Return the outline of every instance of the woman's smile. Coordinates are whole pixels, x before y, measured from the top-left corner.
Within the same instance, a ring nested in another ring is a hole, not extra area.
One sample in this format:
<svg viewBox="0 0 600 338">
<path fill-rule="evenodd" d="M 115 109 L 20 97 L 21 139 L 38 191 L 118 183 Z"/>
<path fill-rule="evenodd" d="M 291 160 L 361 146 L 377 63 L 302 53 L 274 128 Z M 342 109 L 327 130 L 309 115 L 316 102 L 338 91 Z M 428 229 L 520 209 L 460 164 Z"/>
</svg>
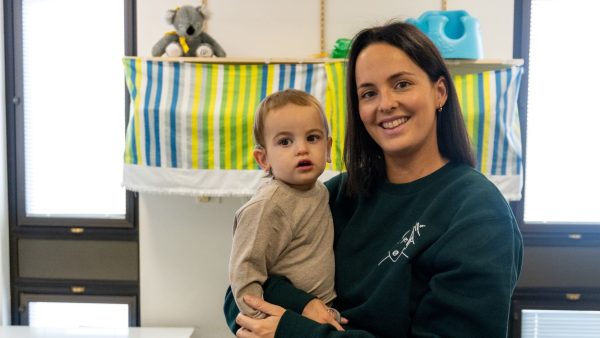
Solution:
<svg viewBox="0 0 600 338">
<path fill-rule="evenodd" d="M 380 124 L 382 128 L 387 129 L 392 129 L 404 124 L 409 120 L 409 117 L 401 117 L 391 120 L 385 121 L 381 123 Z"/>
</svg>

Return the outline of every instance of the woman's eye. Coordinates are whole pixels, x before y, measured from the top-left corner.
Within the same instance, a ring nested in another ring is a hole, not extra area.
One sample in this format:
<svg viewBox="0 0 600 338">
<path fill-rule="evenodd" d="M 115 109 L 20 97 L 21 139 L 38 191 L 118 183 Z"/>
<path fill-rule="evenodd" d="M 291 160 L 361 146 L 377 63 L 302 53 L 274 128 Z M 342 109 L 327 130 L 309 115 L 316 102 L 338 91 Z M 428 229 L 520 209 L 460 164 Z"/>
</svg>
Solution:
<svg viewBox="0 0 600 338">
<path fill-rule="evenodd" d="M 360 96 L 361 99 L 367 99 L 372 97 L 375 96 L 375 92 L 373 91 L 366 91 L 360 94 Z"/>
<path fill-rule="evenodd" d="M 407 81 L 399 81 L 395 83 L 394 87 L 397 89 L 402 89 L 407 87 L 411 84 Z"/>
<path fill-rule="evenodd" d="M 282 138 L 277 141 L 277 144 L 283 146 L 287 146 L 291 144 L 291 140 L 288 138 Z"/>
<path fill-rule="evenodd" d="M 322 138 L 318 135 L 310 135 L 307 137 L 307 141 L 311 143 L 314 143 L 321 139 Z"/>
</svg>

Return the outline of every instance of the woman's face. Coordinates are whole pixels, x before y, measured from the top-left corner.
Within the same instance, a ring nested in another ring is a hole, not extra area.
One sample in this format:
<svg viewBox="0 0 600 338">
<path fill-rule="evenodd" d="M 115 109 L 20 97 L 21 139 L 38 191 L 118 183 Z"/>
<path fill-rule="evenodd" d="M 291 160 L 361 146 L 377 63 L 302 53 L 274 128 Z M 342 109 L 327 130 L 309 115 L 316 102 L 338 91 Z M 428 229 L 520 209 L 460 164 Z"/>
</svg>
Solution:
<svg viewBox="0 0 600 338">
<path fill-rule="evenodd" d="M 357 57 L 355 69 L 360 118 L 369 134 L 381 148 L 387 163 L 391 160 L 430 160 L 432 155 L 439 159 L 436 129 L 436 110 L 446 102 L 447 94 L 445 82 L 441 79 L 432 84 L 426 73 L 407 56 L 402 50 L 387 43 L 374 43 L 362 50 Z"/>
</svg>

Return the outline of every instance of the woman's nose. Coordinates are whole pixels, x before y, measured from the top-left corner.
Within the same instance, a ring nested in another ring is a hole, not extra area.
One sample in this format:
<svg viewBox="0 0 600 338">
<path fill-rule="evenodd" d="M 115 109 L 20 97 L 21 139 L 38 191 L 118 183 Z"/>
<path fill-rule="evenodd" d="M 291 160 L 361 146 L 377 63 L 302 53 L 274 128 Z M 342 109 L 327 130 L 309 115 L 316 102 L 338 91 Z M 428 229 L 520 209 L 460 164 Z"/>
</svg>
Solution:
<svg viewBox="0 0 600 338">
<path fill-rule="evenodd" d="M 382 112 L 388 112 L 393 110 L 397 108 L 397 104 L 390 90 L 382 90 L 379 95 L 379 110 Z"/>
</svg>

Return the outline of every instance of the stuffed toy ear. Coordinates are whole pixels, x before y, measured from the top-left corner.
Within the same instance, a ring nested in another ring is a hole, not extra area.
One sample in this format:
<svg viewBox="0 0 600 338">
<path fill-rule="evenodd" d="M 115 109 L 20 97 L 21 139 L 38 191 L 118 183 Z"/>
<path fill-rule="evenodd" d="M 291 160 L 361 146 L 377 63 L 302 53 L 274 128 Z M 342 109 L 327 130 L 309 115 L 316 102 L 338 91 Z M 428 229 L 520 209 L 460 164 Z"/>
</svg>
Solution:
<svg viewBox="0 0 600 338">
<path fill-rule="evenodd" d="M 165 21 L 170 25 L 172 25 L 174 22 L 175 16 L 178 10 L 178 8 L 176 9 L 168 10 L 165 15 Z"/>
<path fill-rule="evenodd" d="M 206 6 L 205 5 L 201 5 L 197 7 L 196 8 L 197 12 L 206 20 L 208 20 L 210 17 L 210 15 Z"/>
</svg>

